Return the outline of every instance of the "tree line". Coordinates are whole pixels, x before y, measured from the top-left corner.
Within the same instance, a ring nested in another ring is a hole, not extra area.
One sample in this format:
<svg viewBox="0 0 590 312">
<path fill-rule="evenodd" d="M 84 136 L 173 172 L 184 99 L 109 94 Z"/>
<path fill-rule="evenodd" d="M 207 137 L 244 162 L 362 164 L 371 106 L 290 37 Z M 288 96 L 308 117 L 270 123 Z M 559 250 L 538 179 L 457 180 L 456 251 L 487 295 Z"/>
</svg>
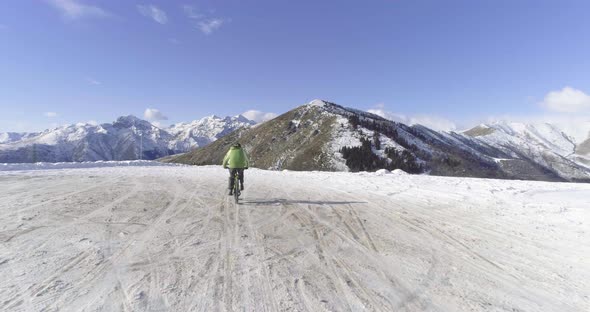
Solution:
<svg viewBox="0 0 590 312">
<path fill-rule="evenodd" d="M 424 170 L 423 166 L 418 160 L 410 151 L 406 150 L 400 152 L 393 148 L 387 147 L 384 151 L 386 158 L 382 158 L 378 156 L 373 152 L 373 147 L 377 150 L 381 150 L 381 143 L 379 138 L 380 134 L 374 131 L 373 141 L 366 138 L 360 138 L 361 146 L 350 147 L 346 146 L 341 148 L 340 152 L 345 160 L 347 165 L 351 171 L 355 172 L 362 171 L 375 171 L 379 169 L 385 169 L 389 170 L 400 169 L 410 173 L 419 173 Z"/>
</svg>

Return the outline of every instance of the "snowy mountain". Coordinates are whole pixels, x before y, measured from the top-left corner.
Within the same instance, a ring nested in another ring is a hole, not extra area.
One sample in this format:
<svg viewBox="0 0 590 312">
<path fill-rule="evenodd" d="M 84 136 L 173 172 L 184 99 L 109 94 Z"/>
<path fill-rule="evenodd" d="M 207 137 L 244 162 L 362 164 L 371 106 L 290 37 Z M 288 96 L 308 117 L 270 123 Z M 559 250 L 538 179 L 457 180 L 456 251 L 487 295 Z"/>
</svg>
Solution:
<svg viewBox="0 0 590 312">
<path fill-rule="evenodd" d="M 588 167 L 590 167 L 590 137 L 576 146 L 576 152 L 574 156 L 575 161 Z"/>
<path fill-rule="evenodd" d="M 503 150 L 513 156 L 524 155 L 548 166 L 554 165 L 560 162 L 560 158 L 565 158 L 580 165 L 590 167 L 590 149 L 586 148 L 590 145 L 590 123 L 584 124 L 577 124 L 571 127 L 549 123 L 531 123 L 527 124 L 512 122 L 497 122 L 492 124 L 483 124 L 464 132 L 464 134 Z"/>
<path fill-rule="evenodd" d="M 8 132 L 6 133 L 0 133 L 0 144 L 10 143 L 38 135 L 38 133 L 22 133 Z"/>
<path fill-rule="evenodd" d="M 260 168 L 302 170 L 351 171 L 372 171 L 383 168 L 392 170 L 398 168 L 408 172 L 438 175 L 561 181 L 590 181 L 590 170 L 577 162 L 569 155 L 578 145 L 568 141 L 569 136 L 560 136 L 558 129 L 550 126 L 526 130 L 515 125 L 511 128 L 498 124 L 496 128 L 482 127 L 462 133 L 436 131 L 420 125 L 407 126 L 364 111 L 344 107 L 325 101 L 315 100 L 256 127 L 234 132 L 204 148 L 182 155 L 172 156 L 164 161 L 192 164 L 218 164 L 230 145 L 237 140 L 241 141 L 251 155 L 252 165 Z M 535 144 L 529 137 L 536 138 Z M 521 133 L 520 139 L 515 133 Z"/>
<path fill-rule="evenodd" d="M 166 157 L 164 161 L 194 164 L 218 164 L 230 145 L 239 139 L 250 153 L 254 167 L 275 169 L 342 171 L 372 171 L 380 169 L 400 169 L 412 173 L 428 173 L 434 175 L 565 181 L 590 181 L 590 123 L 579 125 L 559 125 L 546 123 L 528 124 L 501 122 L 481 125 L 461 133 L 436 131 L 420 125 L 409 126 L 366 112 L 319 100 L 315 100 L 253 128 L 254 122 L 240 115 L 233 117 L 210 116 L 188 123 L 181 123 L 162 129 L 133 116 L 121 117 L 111 124 L 92 125 L 84 123 L 66 126 L 38 133 L 0 133 L 0 163 L 29 162 L 47 162 L 152 159 Z"/>
<path fill-rule="evenodd" d="M 133 116 L 119 117 L 115 122 L 98 125 L 83 123 L 64 126 L 39 133 L 6 133 L 0 134 L 0 163 L 33 162 L 43 161 L 52 162 L 115 160 L 154 159 L 174 154 L 188 151 L 192 148 L 206 145 L 219 137 L 240 127 L 253 125 L 253 122 L 241 116 L 221 118 L 212 116 L 184 124 L 178 124 L 166 129 L 159 128 L 146 121 Z"/>
<path fill-rule="evenodd" d="M 171 146 L 172 149 L 178 151 L 188 151 L 193 148 L 204 146 L 242 127 L 252 126 L 256 123 L 241 115 L 230 117 L 221 118 L 214 115 L 187 123 L 181 123 L 170 126 L 167 131 L 174 136 Z"/>
</svg>

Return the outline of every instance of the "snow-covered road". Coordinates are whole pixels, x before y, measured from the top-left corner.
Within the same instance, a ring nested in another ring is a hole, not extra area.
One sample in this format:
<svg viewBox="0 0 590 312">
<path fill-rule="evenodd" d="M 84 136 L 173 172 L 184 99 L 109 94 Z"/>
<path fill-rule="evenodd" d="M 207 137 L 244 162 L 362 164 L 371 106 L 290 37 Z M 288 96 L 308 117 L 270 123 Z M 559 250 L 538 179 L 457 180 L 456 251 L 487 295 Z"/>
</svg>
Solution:
<svg viewBox="0 0 590 312">
<path fill-rule="evenodd" d="M 391 175 L 247 170 L 243 203 L 237 206 L 226 194 L 227 172 L 218 167 L 154 167 L 96 168 L 0 172 L 0 310 L 9 311 L 443 311 L 590 311 L 590 184 L 576 184 Z"/>
</svg>

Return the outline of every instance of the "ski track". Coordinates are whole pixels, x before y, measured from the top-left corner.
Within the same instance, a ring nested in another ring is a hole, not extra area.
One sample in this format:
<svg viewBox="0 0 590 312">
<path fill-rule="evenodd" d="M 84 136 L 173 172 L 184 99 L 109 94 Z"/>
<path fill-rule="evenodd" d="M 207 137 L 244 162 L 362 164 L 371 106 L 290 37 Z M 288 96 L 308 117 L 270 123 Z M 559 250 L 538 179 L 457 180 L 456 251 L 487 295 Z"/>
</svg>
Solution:
<svg viewBox="0 0 590 312">
<path fill-rule="evenodd" d="M 253 169 L 246 172 L 246 189 L 238 206 L 226 192 L 227 172 L 218 167 L 155 167 L 65 169 L 0 173 L 0 277 L 0 310 L 7 311 L 583 311 L 590 310 L 590 245 L 589 209 L 590 185 L 555 183 L 373 174 L 273 172 Z"/>
</svg>

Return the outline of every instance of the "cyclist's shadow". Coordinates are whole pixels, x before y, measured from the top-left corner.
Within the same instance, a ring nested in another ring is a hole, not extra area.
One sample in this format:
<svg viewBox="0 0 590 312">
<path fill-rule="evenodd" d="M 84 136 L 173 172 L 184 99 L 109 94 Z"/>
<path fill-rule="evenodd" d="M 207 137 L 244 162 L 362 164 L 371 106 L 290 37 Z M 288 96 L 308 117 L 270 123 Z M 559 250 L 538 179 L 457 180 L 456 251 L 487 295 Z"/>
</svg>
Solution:
<svg viewBox="0 0 590 312">
<path fill-rule="evenodd" d="M 259 200 L 255 199 L 249 200 L 244 200 L 239 203 L 246 205 L 263 206 L 269 206 L 292 205 L 302 204 L 315 205 L 336 205 L 359 204 L 366 204 L 369 202 L 355 201 L 336 201 L 314 200 L 302 200 L 280 199 L 263 199 Z"/>
</svg>

